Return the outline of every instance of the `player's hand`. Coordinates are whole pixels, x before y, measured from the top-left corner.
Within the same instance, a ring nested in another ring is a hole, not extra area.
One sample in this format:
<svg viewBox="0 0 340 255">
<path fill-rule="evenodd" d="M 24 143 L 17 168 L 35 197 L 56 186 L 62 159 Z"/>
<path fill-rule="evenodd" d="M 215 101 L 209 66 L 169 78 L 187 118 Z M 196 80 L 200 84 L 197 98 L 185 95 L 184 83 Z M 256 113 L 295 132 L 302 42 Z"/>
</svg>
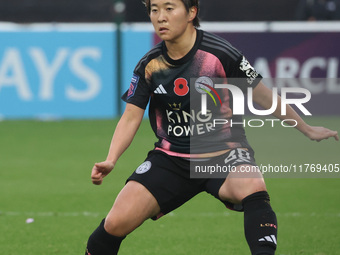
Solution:
<svg viewBox="0 0 340 255">
<path fill-rule="evenodd" d="M 104 162 L 97 163 L 93 166 L 91 176 L 92 183 L 96 185 L 100 185 L 102 182 L 104 177 L 108 175 L 112 170 L 114 167 L 114 163 L 113 163 L 109 161 L 102 161 Z"/>
<path fill-rule="evenodd" d="M 320 142 L 322 140 L 327 139 L 333 137 L 336 141 L 340 141 L 339 140 L 338 132 L 322 127 L 318 127 L 310 126 L 308 131 L 306 134 L 306 136 L 310 138 L 311 140 Z"/>
</svg>

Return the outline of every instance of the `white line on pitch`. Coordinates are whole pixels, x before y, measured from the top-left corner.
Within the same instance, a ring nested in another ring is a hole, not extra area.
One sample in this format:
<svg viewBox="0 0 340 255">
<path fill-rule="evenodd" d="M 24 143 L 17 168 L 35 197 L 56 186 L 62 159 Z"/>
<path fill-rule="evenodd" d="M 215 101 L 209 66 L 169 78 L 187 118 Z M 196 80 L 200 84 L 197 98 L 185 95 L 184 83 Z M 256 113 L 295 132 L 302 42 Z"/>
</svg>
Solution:
<svg viewBox="0 0 340 255">
<path fill-rule="evenodd" d="M 86 212 L 88 211 L 80 212 L 30 212 L 8 211 L 0 211 L 0 216 L 16 216 L 39 217 L 77 217 L 81 216 L 88 217 L 105 217 L 106 212 Z M 168 216 L 177 217 L 219 217 L 226 217 L 230 216 L 239 215 L 235 212 L 202 212 L 190 213 L 176 212 L 172 212 L 166 215 Z M 290 217 L 294 218 L 299 217 L 340 217 L 340 213 L 331 213 L 323 212 L 325 213 L 315 212 L 306 213 L 296 212 L 287 212 L 283 213 L 277 212 L 277 217 L 285 217 L 289 218 Z"/>
</svg>

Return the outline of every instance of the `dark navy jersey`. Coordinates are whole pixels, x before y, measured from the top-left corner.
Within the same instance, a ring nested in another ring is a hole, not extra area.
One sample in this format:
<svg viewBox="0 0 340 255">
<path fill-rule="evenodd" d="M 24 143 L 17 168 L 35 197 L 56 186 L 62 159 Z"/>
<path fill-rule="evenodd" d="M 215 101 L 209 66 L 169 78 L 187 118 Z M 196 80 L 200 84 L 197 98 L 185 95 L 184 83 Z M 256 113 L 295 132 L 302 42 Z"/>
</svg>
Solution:
<svg viewBox="0 0 340 255">
<path fill-rule="evenodd" d="M 246 139 L 242 116 L 233 116 L 233 95 L 229 89 L 224 87 L 220 88 L 215 84 L 232 84 L 245 93 L 248 87 L 256 87 L 261 77 L 240 52 L 223 39 L 213 34 L 197 29 L 197 38 L 194 46 L 187 55 L 175 61 L 168 56 L 165 43 L 161 42 L 148 52 L 139 62 L 135 68 L 130 87 L 122 97 L 125 102 L 133 104 L 143 109 L 149 104 L 149 117 L 152 129 L 159 140 L 155 143 L 156 149 L 162 150 L 171 155 L 186 156 L 211 152 L 240 147 L 251 149 Z"/>
</svg>

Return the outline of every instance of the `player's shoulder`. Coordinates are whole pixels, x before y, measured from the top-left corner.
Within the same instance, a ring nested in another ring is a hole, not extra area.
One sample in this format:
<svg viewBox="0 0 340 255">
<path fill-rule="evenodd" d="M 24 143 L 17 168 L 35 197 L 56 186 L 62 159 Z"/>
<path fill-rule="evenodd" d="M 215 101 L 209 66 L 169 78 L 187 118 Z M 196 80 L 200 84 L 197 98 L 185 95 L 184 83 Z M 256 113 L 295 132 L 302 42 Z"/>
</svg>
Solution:
<svg viewBox="0 0 340 255">
<path fill-rule="evenodd" d="M 235 61 L 239 60 L 243 55 L 243 54 L 228 41 L 225 39 L 213 33 L 205 31 L 201 31 L 203 32 L 201 46 L 202 49 L 220 57 L 225 57 L 233 59 Z"/>
<path fill-rule="evenodd" d="M 136 66 L 135 71 L 139 70 L 140 68 L 144 68 L 147 64 L 149 62 L 153 59 L 158 57 L 158 56 L 162 54 L 162 42 L 160 42 L 147 52 L 140 60 Z"/>
</svg>

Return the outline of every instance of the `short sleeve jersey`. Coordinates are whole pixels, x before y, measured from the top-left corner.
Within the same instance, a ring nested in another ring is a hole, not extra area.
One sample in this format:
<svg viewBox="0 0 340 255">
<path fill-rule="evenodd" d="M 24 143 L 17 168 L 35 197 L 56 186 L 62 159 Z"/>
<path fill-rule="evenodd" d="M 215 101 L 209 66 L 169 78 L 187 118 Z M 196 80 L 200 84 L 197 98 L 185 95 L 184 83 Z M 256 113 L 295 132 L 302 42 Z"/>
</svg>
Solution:
<svg viewBox="0 0 340 255">
<path fill-rule="evenodd" d="M 125 101 L 145 110 L 149 102 L 149 118 L 151 126 L 158 140 L 155 144 L 155 148 L 172 155 L 187 157 L 194 154 L 201 154 L 235 148 L 251 148 L 246 139 L 242 116 L 233 116 L 233 95 L 228 88 L 217 88 L 214 83 L 215 79 L 236 85 L 241 91 L 246 92 L 248 87 L 254 87 L 258 84 L 261 77 L 240 52 L 224 39 L 202 30 L 197 30 L 197 37 L 193 48 L 182 59 L 174 60 L 168 56 L 165 43 L 161 42 L 148 52 L 139 62 L 135 68 L 130 87 L 121 98 Z"/>
</svg>

